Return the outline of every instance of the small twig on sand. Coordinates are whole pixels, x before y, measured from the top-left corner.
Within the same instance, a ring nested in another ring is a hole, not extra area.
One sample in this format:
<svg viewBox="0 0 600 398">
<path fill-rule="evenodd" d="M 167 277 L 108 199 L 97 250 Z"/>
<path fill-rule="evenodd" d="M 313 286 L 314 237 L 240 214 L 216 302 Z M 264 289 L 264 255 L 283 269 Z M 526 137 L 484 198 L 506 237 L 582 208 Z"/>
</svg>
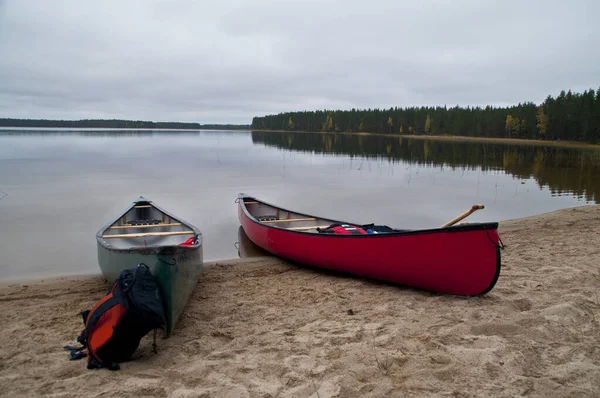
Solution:
<svg viewBox="0 0 600 398">
<path fill-rule="evenodd" d="M 385 363 L 381 363 L 377 357 L 377 355 L 375 355 L 375 358 L 379 369 L 384 375 L 388 375 L 389 373 L 390 364 L 387 361 L 387 357 Z"/>
</svg>

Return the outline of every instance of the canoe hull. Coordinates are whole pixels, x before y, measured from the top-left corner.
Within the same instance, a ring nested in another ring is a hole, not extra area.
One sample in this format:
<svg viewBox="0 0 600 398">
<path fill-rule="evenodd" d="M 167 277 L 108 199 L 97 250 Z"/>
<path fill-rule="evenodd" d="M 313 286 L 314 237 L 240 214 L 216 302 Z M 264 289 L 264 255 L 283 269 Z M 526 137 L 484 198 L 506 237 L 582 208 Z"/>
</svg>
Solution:
<svg viewBox="0 0 600 398">
<path fill-rule="evenodd" d="M 164 337 L 170 337 L 189 299 L 196 287 L 203 268 L 203 250 L 201 233 L 197 228 L 165 211 L 144 198 L 140 198 L 125 213 L 103 227 L 97 232 L 97 257 L 99 266 L 103 276 L 109 283 L 117 279 L 123 270 L 135 267 L 141 263 L 146 264 L 157 280 L 164 300 L 167 323 L 164 328 Z M 162 217 L 168 219 L 167 225 L 175 225 L 174 229 L 189 229 L 190 234 L 180 235 L 178 230 L 173 236 L 148 236 L 136 237 L 135 234 L 158 230 L 162 231 L 169 228 L 157 223 L 156 227 L 134 226 L 122 225 L 124 214 L 131 214 L 136 207 L 141 207 L 143 211 L 151 211 L 155 215 L 160 213 Z M 186 245 L 179 244 L 191 234 L 196 237 L 196 241 L 192 244 Z M 151 244 L 151 239 L 163 239 L 166 243 Z M 115 239 L 108 239 L 117 234 L 123 237 Z M 123 235 L 123 232 L 129 233 L 133 235 Z"/>
<path fill-rule="evenodd" d="M 304 265 L 333 270 L 402 285 L 410 286 L 434 292 L 469 296 L 487 293 L 493 288 L 500 274 L 501 264 L 500 246 L 496 223 L 474 224 L 429 230 L 401 232 L 377 235 L 335 235 L 292 231 L 263 224 L 254 218 L 244 204 L 244 200 L 258 201 L 251 197 L 240 197 L 238 201 L 238 217 L 247 236 L 258 246 L 279 257 Z"/>
<path fill-rule="evenodd" d="M 104 278 L 110 282 L 116 280 L 123 270 L 134 267 L 141 263 L 148 265 L 152 274 L 156 277 L 164 299 L 167 323 L 163 332 L 165 337 L 170 336 L 199 280 L 203 267 L 203 251 L 202 246 L 177 253 L 158 254 L 154 253 L 145 254 L 138 251 L 117 251 L 109 249 L 98 243 L 98 263 Z"/>
</svg>

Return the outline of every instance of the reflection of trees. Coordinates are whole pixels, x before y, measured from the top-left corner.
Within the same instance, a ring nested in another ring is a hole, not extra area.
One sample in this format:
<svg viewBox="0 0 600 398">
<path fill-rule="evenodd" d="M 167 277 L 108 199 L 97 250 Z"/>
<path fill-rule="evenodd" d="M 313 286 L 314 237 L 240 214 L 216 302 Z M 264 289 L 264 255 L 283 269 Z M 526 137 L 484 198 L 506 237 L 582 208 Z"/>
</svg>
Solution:
<svg viewBox="0 0 600 398">
<path fill-rule="evenodd" d="M 295 151 L 339 155 L 359 156 L 370 158 L 386 159 L 392 162 L 401 161 L 413 164 L 488 170 L 503 170 L 519 178 L 535 178 L 540 186 L 548 186 L 553 194 L 559 195 L 568 193 L 590 201 L 600 199 L 600 149 L 527 145 L 481 142 L 472 142 L 445 140 L 428 140 L 368 135 L 325 134 L 319 133 L 282 133 L 252 132 L 252 139 L 254 143 Z"/>
</svg>

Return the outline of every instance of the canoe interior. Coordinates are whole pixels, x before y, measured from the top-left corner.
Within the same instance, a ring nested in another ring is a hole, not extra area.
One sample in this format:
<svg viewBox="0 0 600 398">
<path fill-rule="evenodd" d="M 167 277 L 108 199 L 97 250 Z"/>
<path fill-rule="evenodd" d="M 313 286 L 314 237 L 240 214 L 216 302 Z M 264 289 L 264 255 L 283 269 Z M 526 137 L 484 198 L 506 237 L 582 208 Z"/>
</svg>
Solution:
<svg viewBox="0 0 600 398">
<path fill-rule="evenodd" d="M 290 211 L 261 202 L 253 198 L 243 198 L 244 204 L 249 214 L 257 221 L 265 225 L 276 227 L 293 231 L 311 233 L 318 233 L 317 228 L 325 228 L 334 223 L 339 222 L 338 220 L 327 219 Z"/>
<path fill-rule="evenodd" d="M 117 220 L 102 231 L 101 232 L 101 237 L 107 245 L 115 249 L 125 249 L 133 247 L 151 247 L 174 246 L 178 245 L 196 234 L 195 230 L 184 222 L 162 211 L 149 202 L 137 202 Z"/>
<path fill-rule="evenodd" d="M 253 197 L 244 196 L 240 194 L 237 199 L 243 202 L 243 206 L 247 212 L 254 220 L 260 224 L 271 227 L 276 227 L 290 231 L 314 234 L 320 234 L 318 228 L 322 229 L 330 226 L 335 223 L 354 225 L 365 227 L 366 226 L 342 220 L 328 219 L 312 215 L 305 214 L 292 211 L 263 202 Z M 497 229 L 497 223 L 474 223 L 463 222 L 450 226 L 417 230 L 413 229 L 391 228 L 388 226 L 374 226 L 377 228 L 383 227 L 386 234 L 402 234 L 425 233 L 448 231 L 456 232 L 474 228 L 479 229 L 484 229 L 494 225 Z M 370 229 L 373 224 L 368 224 Z"/>
</svg>

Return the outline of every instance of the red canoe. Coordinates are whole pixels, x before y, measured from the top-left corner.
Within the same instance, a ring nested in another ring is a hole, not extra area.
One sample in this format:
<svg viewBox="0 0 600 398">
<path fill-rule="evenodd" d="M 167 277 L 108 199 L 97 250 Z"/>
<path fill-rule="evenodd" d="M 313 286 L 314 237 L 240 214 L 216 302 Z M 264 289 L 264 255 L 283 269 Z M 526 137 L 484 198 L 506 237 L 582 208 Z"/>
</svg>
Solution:
<svg viewBox="0 0 600 398">
<path fill-rule="evenodd" d="M 500 274 L 501 264 L 500 249 L 502 245 L 497 232 L 498 223 L 473 223 L 426 230 L 402 230 L 381 226 L 364 226 L 304 214 L 284 209 L 243 194 L 238 194 L 238 215 L 241 225 L 249 239 L 255 244 L 274 255 L 293 262 L 309 266 L 333 270 L 440 293 L 471 296 L 485 294 L 493 288 Z"/>
</svg>

